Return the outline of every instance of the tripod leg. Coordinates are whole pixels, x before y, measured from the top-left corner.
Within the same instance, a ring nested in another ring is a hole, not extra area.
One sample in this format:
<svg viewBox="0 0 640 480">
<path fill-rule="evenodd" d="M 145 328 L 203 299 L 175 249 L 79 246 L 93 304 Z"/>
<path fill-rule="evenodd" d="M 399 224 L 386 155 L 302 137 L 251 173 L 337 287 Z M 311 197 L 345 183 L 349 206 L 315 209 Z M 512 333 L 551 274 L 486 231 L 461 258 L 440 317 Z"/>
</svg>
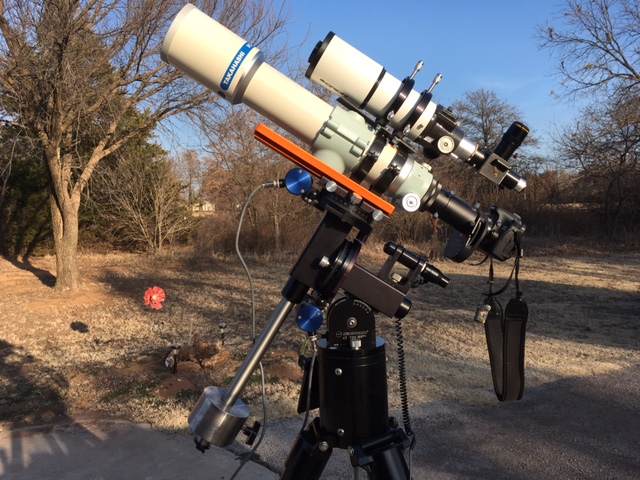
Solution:
<svg viewBox="0 0 640 480">
<path fill-rule="evenodd" d="M 351 462 L 354 467 L 359 466 L 363 468 L 369 475 L 369 480 L 410 480 L 410 472 L 404 457 L 403 452 L 409 445 L 409 440 L 403 430 L 397 429 L 388 432 L 378 437 L 355 446 L 350 449 Z"/>
<path fill-rule="evenodd" d="M 385 450 L 377 454 L 373 455 L 373 462 L 370 466 L 370 480 L 410 480 L 409 470 L 400 446 L 396 444 L 393 448 Z"/>
<path fill-rule="evenodd" d="M 332 453 L 332 449 L 327 442 L 321 441 L 318 428 L 320 424 L 317 417 L 304 431 L 299 434 L 291 450 L 285 463 L 285 469 L 279 480 L 319 480 L 326 465 Z"/>
</svg>

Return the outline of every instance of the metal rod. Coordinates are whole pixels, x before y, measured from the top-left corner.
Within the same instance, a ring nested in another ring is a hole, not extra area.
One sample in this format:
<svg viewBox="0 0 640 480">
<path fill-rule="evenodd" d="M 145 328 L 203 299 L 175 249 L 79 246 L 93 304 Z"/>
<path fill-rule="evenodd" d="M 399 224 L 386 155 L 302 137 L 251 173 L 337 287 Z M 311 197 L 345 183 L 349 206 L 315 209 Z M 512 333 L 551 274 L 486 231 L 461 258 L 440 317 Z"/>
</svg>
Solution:
<svg viewBox="0 0 640 480">
<path fill-rule="evenodd" d="M 223 396 L 221 400 L 224 410 L 233 406 L 239 398 L 245 386 L 261 360 L 272 341 L 295 304 L 285 298 L 283 298 L 278 306 L 273 313 L 267 325 L 258 338 L 253 347 Z"/>
</svg>

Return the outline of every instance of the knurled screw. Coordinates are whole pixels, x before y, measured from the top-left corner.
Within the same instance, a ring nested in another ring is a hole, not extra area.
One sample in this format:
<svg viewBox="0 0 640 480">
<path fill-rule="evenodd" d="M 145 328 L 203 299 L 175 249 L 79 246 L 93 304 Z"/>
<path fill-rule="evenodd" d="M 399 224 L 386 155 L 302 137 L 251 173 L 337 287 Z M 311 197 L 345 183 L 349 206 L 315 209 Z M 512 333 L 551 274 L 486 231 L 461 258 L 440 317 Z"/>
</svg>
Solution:
<svg viewBox="0 0 640 480">
<path fill-rule="evenodd" d="M 371 213 L 371 215 L 373 220 L 376 221 L 382 221 L 384 218 L 384 214 L 381 210 L 377 209 Z"/>
</svg>

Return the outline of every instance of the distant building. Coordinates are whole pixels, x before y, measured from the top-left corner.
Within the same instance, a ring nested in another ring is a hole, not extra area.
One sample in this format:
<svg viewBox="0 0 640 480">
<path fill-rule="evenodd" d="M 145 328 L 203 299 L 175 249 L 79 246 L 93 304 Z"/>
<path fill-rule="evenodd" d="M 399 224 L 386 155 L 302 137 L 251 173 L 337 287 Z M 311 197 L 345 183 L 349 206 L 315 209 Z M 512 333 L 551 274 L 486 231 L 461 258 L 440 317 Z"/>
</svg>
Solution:
<svg viewBox="0 0 640 480">
<path fill-rule="evenodd" d="M 192 206 L 192 211 L 196 216 L 201 215 L 209 215 L 214 213 L 216 209 L 214 204 L 208 201 L 197 203 Z"/>
</svg>

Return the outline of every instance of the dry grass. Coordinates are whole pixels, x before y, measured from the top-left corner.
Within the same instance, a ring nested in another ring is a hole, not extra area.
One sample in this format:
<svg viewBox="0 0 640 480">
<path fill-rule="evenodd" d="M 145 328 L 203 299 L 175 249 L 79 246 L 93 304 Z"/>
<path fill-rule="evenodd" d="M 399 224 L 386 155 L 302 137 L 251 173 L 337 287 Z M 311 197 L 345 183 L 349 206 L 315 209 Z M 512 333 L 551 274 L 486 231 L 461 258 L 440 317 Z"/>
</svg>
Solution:
<svg viewBox="0 0 640 480">
<path fill-rule="evenodd" d="M 0 429 L 8 429 L 83 413 L 115 416 L 154 425 L 168 431 L 187 432 L 186 418 L 204 386 L 227 384 L 250 349 L 252 332 L 248 288 L 245 274 L 236 258 L 151 257 L 119 254 L 115 255 L 86 255 L 81 258 L 85 289 L 74 293 L 58 293 L 51 288 L 54 258 L 36 258 L 31 265 L 18 265 L 0 259 L 0 328 Z M 521 282 L 530 311 L 527 346 L 527 386 L 533 386 L 567 377 L 602 374 L 640 363 L 640 254 L 535 257 L 524 259 Z M 448 398 L 470 403 L 495 402 L 482 327 L 471 320 L 486 284 L 487 266 L 477 267 L 440 261 L 436 266 L 452 278 L 449 288 L 423 287 L 412 291 L 413 309 L 404 322 L 410 399 L 413 404 Z M 300 374 L 295 362 L 306 336 L 289 320 L 277 337 L 265 360 L 269 379 L 267 387 L 271 417 L 295 416 Z M 278 301 L 293 258 L 251 259 L 258 302 L 258 334 Z M 396 391 L 393 324 L 389 319 L 379 319 L 378 331 L 389 343 L 390 392 Z M 143 305 L 144 290 L 157 284 L 168 293 L 163 310 L 153 311 Z M 163 365 L 164 356 L 173 343 L 182 343 L 181 360 L 176 376 Z M 259 384 L 257 375 L 244 392 L 255 416 L 260 417 Z M 383 260 L 378 248 L 371 248 L 361 262 L 379 267 Z M 507 278 L 511 265 L 498 265 L 497 274 L 502 279 Z M 228 323 L 223 347 L 218 325 Z M 391 408 L 399 408 L 398 399 L 391 395 Z"/>
</svg>

